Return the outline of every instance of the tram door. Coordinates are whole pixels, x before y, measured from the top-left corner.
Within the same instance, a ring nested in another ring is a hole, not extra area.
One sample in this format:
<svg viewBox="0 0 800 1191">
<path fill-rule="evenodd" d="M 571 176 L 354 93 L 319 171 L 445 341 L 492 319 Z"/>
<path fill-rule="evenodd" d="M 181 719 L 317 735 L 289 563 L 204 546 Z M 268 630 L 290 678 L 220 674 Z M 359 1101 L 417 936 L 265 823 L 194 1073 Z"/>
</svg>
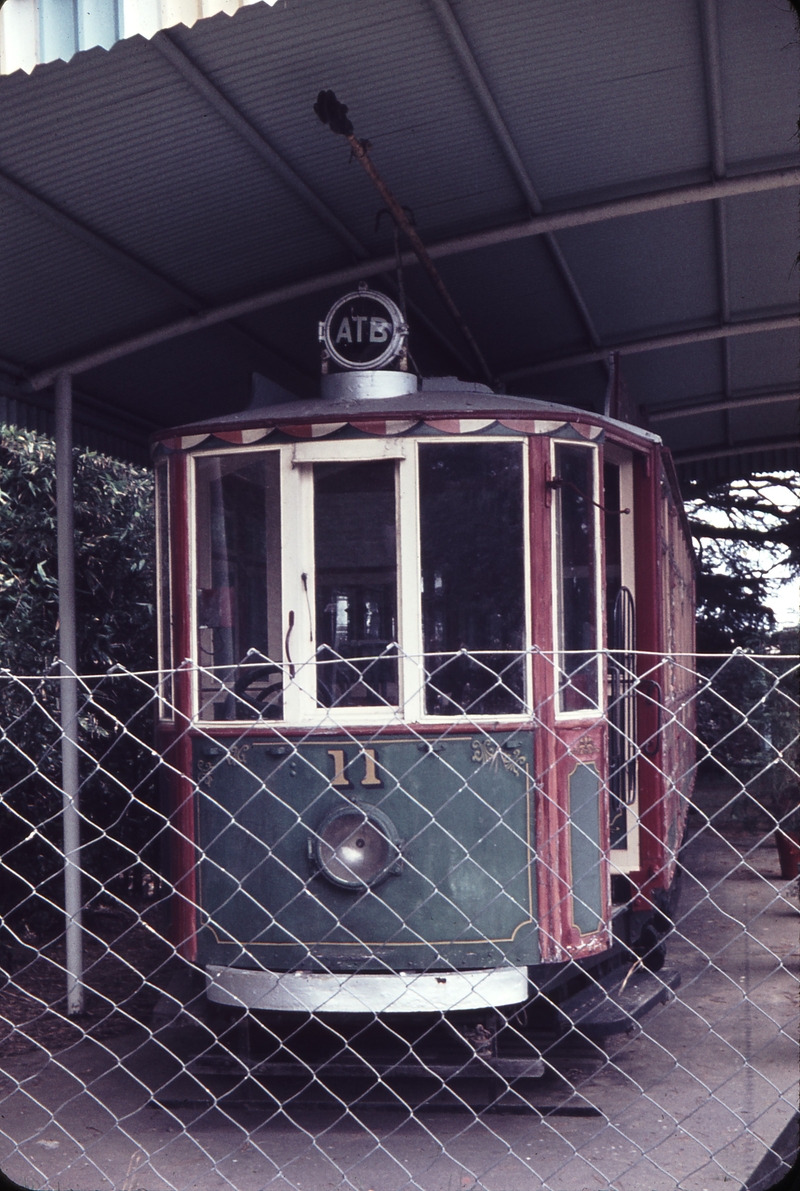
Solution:
<svg viewBox="0 0 800 1191">
<path fill-rule="evenodd" d="M 609 838 L 612 875 L 623 875 L 639 869 L 639 809 L 636 708 L 636 597 L 634 555 L 634 519 L 633 464 L 630 452 L 607 445 L 604 454 L 605 585 L 606 629 L 608 650 L 607 687 L 609 734 Z"/>
</svg>

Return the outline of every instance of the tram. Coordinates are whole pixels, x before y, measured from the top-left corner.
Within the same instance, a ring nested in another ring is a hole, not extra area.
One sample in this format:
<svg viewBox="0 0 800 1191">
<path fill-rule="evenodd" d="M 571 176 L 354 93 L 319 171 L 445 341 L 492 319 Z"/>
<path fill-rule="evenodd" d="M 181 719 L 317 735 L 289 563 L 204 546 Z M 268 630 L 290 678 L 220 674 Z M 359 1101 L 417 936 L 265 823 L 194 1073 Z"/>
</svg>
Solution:
<svg viewBox="0 0 800 1191">
<path fill-rule="evenodd" d="M 656 435 L 628 423 L 550 401 L 502 395 L 479 383 L 416 376 L 408 367 L 405 322 L 392 300 L 364 287 L 337 300 L 321 325 L 321 398 L 268 404 L 163 433 L 153 442 L 157 485 L 160 666 L 159 745 L 169 778 L 174 943 L 205 978 L 208 1001 L 290 1021 L 315 1015 L 339 1020 L 439 1014 L 486 1022 L 488 1012 L 509 1019 L 543 995 L 566 1006 L 578 972 L 619 985 L 638 955 L 650 969 L 660 965 L 694 765 L 690 667 L 679 659 L 694 650 L 693 555 L 671 459 Z"/>
</svg>

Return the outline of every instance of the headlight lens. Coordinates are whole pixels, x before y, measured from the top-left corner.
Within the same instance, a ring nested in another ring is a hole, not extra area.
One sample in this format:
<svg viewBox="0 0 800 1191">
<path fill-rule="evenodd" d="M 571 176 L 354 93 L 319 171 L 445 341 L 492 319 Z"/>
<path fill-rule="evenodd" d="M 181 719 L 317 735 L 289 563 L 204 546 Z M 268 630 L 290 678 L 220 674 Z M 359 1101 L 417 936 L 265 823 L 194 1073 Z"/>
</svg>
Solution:
<svg viewBox="0 0 800 1191">
<path fill-rule="evenodd" d="M 397 833 L 389 818 L 374 807 L 351 806 L 336 811 L 323 822 L 315 837 L 314 850 L 319 868 L 331 882 L 341 887 L 360 889 L 374 885 L 393 872 L 399 871 L 400 857 Z"/>
</svg>

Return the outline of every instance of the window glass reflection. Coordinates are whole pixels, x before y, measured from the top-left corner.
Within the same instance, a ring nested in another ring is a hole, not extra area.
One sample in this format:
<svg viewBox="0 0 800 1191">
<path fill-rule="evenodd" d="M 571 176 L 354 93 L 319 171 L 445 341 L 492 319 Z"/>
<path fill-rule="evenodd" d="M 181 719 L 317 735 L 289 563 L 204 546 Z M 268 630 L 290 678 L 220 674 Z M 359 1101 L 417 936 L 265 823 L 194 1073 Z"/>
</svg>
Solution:
<svg viewBox="0 0 800 1191">
<path fill-rule="evenodd" d="M 426 658 L 426 711 L 430 714 L 516 714 L 524 711 L 524 607 L 524 527 L 522 447 L 518 442 L 420 444 L 419 457 L 423 639 Z"/>
<path fill-rule="evenodd" d="M 397 562 L 395 492 L 396 463 L 392 460 L 314 464 L 314 526 L 316 587 L 317 699 L 322 706 L 356 707 L 398 703 L 397 648 Z"/>
<path fill-rule="evenodd" d="M 559 443 L 556 447 L 557 507 L 558 599 L 561 680 L 560 709 L 565 712 L 595 709 L 598 701 L 595 565 L 594 450 Z"/>
<path fill-rule="evenodd" d="M 220 456 L 200 457 L 196 464 L 196 550 L 198 653 L 200 668 L 200 718 L 226 721 L 230 719 L 278 718 L 282 715 L 281 635 L 279 458 L 276 451 L 243 458 Z"/>
</svg>

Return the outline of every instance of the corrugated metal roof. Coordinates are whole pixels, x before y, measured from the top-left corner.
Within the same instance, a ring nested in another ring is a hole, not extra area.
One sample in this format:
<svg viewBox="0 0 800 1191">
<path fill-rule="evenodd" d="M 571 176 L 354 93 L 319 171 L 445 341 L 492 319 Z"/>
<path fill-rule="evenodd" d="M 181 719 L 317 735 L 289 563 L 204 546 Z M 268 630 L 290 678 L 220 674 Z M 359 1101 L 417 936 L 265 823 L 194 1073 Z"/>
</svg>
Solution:
<svg viewBox="0 0 800 1191">
<path fill-rule="evenodd" d="M 136 37 L 0 79 L 0 284 L 3 300 L 0 357 L 10 365 L 11 404 L 25 396 L 13 368 L 30 376 L 202 310 L 308 278 L 311 292 L 81 373 L 75 384 L 120 421 L 120 443 L 135 434 L 126 414 L 158 427 L 244 407 L 254 370 L 307 397 L 319 368 L 316 323 L 343 286 L 330 286 L 327 273 L 393 251 L 389 222 L 374 225 L 381 202 L 343 141 L 321 127 L 311 109 L 317 90 L 331 86 L 349 106 L 358 134 L 372 141 L 372 158 L 429 243 L 498 229 L 501 242 L 439 258 L 442 274 L 496 374 L 519 373 L 512 390 L 601 409 L 607 380 L 603 362 L 573 366 L 569 356 L 796 311 L 797 186 L 655 210 L 502 243 L 502 232 L 537 211 L 555 212 L 712 181 L 715 175 L 736 177 L 800 167 L 796 130 L 798 38 L 793 12 L 785 0 L 717 0 L 718 43 L 704 42 L 704 21 L 716 0 L 678 0 L 658 7 L 633 0 L 530 0 L 348 0 L 288 0 L 275 8 L 256 4 L 146 38 Z M 718 407 L 653 423 L 690 466 L 745 467 L 796 440 L 792 402 L 763 400 L 797 390 L 798 335 L 789 328 L 624 355 L 623 370 L 634 404 L 655 417 L 675 406 Z M 468 351 L 421 271 L 410 267 L 412 352 L 424 373 L 465 373 Z M 711 60 L 719 66 L 721 107 L 716 125 Z M 564 363 L 529 377 L 524 371 L 551 359 Z"/>
<path fill-rule="evenodd" d="M 110 48 L 116 41 L 138 35 L 149 37 L 162 28 L 168 28 L 180 23 L 190 26 L 203 17 L 209 17 L 220 11 L 230 14 L 242 6 L 258 0 L 142 0 L 95 0 L 90 4 L 75 0 L 4 0 L 0 9 L 0 74 L 9 74 L 19 70 L 30 72 L 38 64 L 58 59 L 69 60 L 80 50 L 88 50 L 96 46 Z M 274 5 L 278 0 L 264 0 Z"/>
</svg>

